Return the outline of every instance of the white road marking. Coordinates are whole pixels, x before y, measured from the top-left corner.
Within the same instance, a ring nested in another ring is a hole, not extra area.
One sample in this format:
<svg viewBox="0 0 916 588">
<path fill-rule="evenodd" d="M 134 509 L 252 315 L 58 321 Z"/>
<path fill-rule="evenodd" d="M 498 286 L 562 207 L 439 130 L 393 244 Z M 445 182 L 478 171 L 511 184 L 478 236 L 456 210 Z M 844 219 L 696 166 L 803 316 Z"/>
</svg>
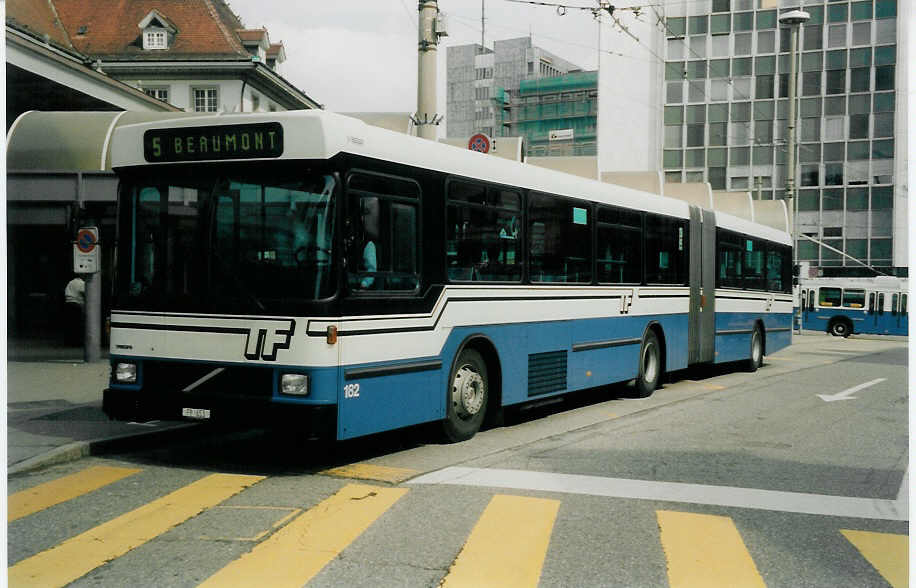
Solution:
<svg viewBox="0 0 916 588">
<path fill-rule="evenodd" d="M 841 392 L 831 395 L 818 394 L 817 396 L 826 402 L 831 402 L 839 400 L 851 400 L 857 398 L 851 395 L 859 391 L 877 384 L 886 380 L 886 378 L 877 378 L 877 379 L 849 388 Z"/>
<path fill-rule="evenodd" d="M 909 521 L 906 497 L 895 500 L 835 496 L 721 486 L 636 480 L 581 475 L 535 472 L 519 470 L 450 467 L 412 479 L 408 484 L 442 484 L 556 492 L 574 494 L 722 506 L 816 515 L 883 520 Z M 904 486 L 908 479 L 904 474 Z"/>
</svg>

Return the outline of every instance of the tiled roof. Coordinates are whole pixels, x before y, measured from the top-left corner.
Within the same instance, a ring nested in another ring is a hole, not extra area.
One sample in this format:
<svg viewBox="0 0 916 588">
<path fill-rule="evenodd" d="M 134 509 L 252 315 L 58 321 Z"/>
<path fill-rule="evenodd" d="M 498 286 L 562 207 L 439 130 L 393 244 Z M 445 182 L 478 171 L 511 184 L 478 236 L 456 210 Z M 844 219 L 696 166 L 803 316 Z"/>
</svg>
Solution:
<svg viewBox="0 0 916 588">
<path fill-rule="evenodd" d="M 49 41 L 68 49 L 74 49 L 66 32 L 57 17 L 51 0 L 6 0 L 6 15 L 7 21 L 21 29 L 25 29 L 40 37 L 46 35 Z"/>
<path fill-rule="evenodd" d="M 163 60 L 199 57 L 214 58 L 235 58 L 248 56 L 241 43 L 236 31 L 245 27 L 222 0 L 14 0 L 14 4 L 37 4 L 46 2 L 53 5 L 74 47 L 79 51 L 92 57 Z M 142 32 L 137 25 L 154 9 L 171 22 L 178 30 L 171 45 L 167 50 L 147 51 L 142 50 Z M 11 16 L 13 6 L 8 6 L 7 17 Z"/>
</svg>

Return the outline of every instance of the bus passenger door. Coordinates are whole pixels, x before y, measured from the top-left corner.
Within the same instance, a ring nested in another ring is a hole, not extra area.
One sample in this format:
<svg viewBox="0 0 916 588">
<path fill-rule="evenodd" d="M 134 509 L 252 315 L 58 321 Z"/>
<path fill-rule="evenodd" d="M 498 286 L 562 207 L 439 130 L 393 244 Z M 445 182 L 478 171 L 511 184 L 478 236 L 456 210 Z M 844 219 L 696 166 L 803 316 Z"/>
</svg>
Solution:
<svg viewBox="0 0 916 588">
<path fill-rule="evenodd" d="M 906 296 L 899 293 L 894 293 L 892 297 L 892 307 L 891 334 L 899 334 L 902 324 L 903 297 Z"/>
<path fill-rule="evenodd" d="M 801 329 L 805 328 L 805 324 L 807 319 L 807 313 L 808 309 L 807 305 L 808 293 L 808 289 L 804 289 L 800 291 L 800 296 L 797 302 L 798 306 L 799 320 L 800 321 L 799 326 Z"/>
<path fill-rule="evenodd" d="M 886 330 L 884 325 L 885 301 L 885 293 L 877 293 L 877 304 L 875 316 L 875 323 L 876 332 L 880 333 Z"/>
</svg>

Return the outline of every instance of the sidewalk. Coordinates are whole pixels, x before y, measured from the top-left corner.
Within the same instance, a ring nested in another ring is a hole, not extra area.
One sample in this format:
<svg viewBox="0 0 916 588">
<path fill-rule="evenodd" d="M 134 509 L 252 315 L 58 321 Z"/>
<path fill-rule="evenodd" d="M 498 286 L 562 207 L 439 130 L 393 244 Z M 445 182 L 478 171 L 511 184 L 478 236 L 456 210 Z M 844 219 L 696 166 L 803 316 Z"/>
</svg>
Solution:
<svg viewBox="0 0 916 588">
<path fill-rule="evenodd" d="M 12 475 L 83 457 L 136 439 L 141 436 L 157 435 L 195 425 L 183 422 L 129 423 L 109 420 L 102 410 L 102 391 L 107 386 L 109 373 L 107 351 L 103 351 L 101 360 L 90 363 L 83 362 L 83 348 L 65 347 L 52 341 L 17 341 L 9 340 L 6 370 L 7 414 L 7 474 Z"/>
</svg>

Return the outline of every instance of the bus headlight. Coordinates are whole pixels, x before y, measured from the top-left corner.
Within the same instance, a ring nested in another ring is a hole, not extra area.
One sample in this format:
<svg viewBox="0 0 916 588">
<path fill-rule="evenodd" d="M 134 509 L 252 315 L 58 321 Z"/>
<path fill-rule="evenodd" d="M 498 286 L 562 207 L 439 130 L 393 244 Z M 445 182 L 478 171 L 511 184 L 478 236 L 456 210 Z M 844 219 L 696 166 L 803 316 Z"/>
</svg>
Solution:
<svg viewBox="0 0 916 588">
<path fill-rule="evenodd" d="M 137 380 L 137 365 L 133 363 L 117 363 L 115 369 L 115 382 L 122 384 L 134 384 Z"/>
<path fill-rule="evenodd" d="M 309 383 L 307 375 L 299 374 L 282 374 L 280 384 L 280 392 L 285 395 L 306 396 L 309 394 Z"/>
</svg>

